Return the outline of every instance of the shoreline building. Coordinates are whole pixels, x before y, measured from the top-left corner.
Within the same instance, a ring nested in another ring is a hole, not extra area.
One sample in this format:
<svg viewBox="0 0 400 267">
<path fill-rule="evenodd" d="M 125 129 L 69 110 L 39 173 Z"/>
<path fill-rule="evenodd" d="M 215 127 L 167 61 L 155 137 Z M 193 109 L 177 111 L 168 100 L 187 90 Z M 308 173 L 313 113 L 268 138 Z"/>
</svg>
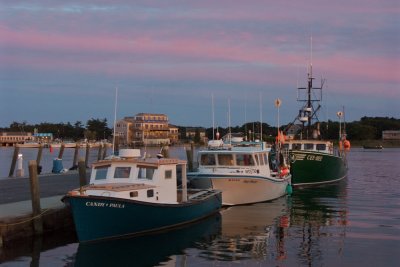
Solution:
<svg viewBox="0 0 400 267">
<path fill-rule="evenodd" d="M 0 132 L 0 146 L 13 146 L 16 144 L 22 144 L 26 142 L 35 141 L 35 137 L 32 133 L 28 132 L 29 133 L 23 132 L 25 133 L 17 132 Z"/>
<path fill-rule="evenodd" d="M 178 127 L 169 124 L 168 116 L 164 114 L 144 113 L 139 113 L 132 117 L 126 117 L 117 121 L 115 129 L 116 136 L 120 145 L 130 146 L 153 145 L 167 145 L 179 142 L 178 141 Z"/>
<path fill-rule="evenodd" d="M 400 140 L 400 130 L 385 130 L 387 131 L 382 131 L 382 140 Z"/>
</svg>

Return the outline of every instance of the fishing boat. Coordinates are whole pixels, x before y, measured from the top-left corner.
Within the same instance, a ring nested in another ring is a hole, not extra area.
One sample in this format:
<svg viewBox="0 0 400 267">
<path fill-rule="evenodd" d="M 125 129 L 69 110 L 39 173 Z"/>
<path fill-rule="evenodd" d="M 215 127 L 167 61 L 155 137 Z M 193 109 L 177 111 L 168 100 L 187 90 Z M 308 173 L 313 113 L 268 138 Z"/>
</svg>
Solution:
<svg viewBox="0 0 400 267">
<path fill-rule="evenodd" d="M 222 140 L 212 140 L 208 143 L 208 147 L 198 152 L 198 168 L 196 171 L 187 173 L 191 185 L 198 188 L 214 188 L 222 191 L 222 205 L 237 205 L 254 203 L 272 200 L 280 197 L 286 194 L 291 182 L 291 175 L 288 166 L 284 164 L 276 166 L 269 156 L 270 149 L 265 142 L 246 141 L 235 139 L 231 139 L 229 143 L 226 143 Z"/>
<path fill-rule="evenodd" d="M 186 184 L 186 161 L 175 159 L 141 157 L 139 149 L 121 149 L 118 156 L 113 156 L 106 159 L 93 163 L 90 180 L 90 184 L 69 192 L 63 197 L 63 201 L 71 207 L 73 217 L 79 241 L 82 242 L 134 234 L 140 234 L 168 229 L 199 220 L 219 211 L 221 204 L 221 192 L 217 190 L 187 189 Z M 182 173 L 182 185 L 179 189 L 177 176 L 178 170 Z"/>
<path fill-rule="evenodd" d="M 295 119 L 286 129 L 286 138 L 283 132 L 278 138 L 282 139 L 283 147 L 289 151 L 290 159 L 290 168 L 292 176 L 292 185 L 295 187 L 326 184 L 339 181 L 346 177 L 348 168 L 347 166 L 346 153 L 350 148 L 350 142 L 346 140 L 345 125 L 342 130 L 342 120 L 344 116 L 344 111 L 339 111 L 337 114 L 339 118 L 339 139 L 338 141 L 339 147 L 335 147 L 332 141 L 323 139 L 320 133 L 320 123 L 318 117 L 318 113 L 321 107 L 319 103 L 322 99 L 322 90 L 324 82 L 322 79 L 320 87 L 313 87 L 312 65 L 311 63 L 309 70 L 307 87 L 297 89 L 306 91 L 304 99 L 298 99 L 298 101 L 303 103 L 298 115 Z M 290 138 L 287 138 L 289 130 L 297 127 L 293 126 L 299 126 L 295 132 L 291 134 Z M 314 92 L 319 90 L 319 94 Z"/>
</svg>

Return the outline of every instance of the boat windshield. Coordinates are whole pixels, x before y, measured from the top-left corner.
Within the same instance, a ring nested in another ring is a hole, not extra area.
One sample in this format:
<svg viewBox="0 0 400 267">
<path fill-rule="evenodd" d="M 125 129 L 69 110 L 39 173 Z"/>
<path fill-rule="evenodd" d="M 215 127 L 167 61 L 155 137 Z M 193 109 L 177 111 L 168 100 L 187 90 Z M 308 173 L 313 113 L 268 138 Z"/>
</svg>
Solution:
<svg viewBox="0 0 400 267">
<path fill-rule="evenodd" d="M 215 166 L 216 164 L 215 155 L 213 154 L 201 154 L 201 158 L 200 159 L 201 165 L 206 166 Z"/>
<path fill-rule="evenodd" d="M 233 166 L 234 164 L 233 155 L 231 154 L 219 154 L 218 157 L 218 164 L 224 166 Z"/>
<path fill-rule="evenodd" d="M 95 176 L 95 180 L 105 180 L 107 177 L 108 166 L 104 166 L 104 167 L 95 168 L 96 171 Z"/>
<path fill-rule="evenodd" d="M 316 150 L 321 151 L 325 151 L 326 149 L 326 144 L 317 144 L 316 146 Z"/>
<path fill-rule="evenodd" d="M 131 167 L 116 167 L 115 170 L 114 174 L 114 178 L 129 178 L 131 169 Z"/>
<path fill-rule="evenodd" d="M 254 160 L 251 154 L 236 154 L 236 162 L 238 166 L 254 166 L 255 164 Z"/>
</svg>

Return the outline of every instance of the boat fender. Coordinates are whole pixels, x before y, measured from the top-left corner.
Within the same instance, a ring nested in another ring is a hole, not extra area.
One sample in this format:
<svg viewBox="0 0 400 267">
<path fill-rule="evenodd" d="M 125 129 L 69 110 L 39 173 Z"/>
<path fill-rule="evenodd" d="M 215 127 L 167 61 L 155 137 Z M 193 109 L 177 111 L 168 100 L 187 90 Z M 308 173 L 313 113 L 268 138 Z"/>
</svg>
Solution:
<svg viewBox="0 0 400 267">
<path fill-rule="evenodd" d="M 289 170 L 287 166 L 282 166 L 280 172 L 280 177 L 282 177 L 286 176 L 289 172 Z"/>
<path fill-rule="evenodd" d="M 350 141 L 346 140 L 344 140 L 343 143 L 344 149 L 347 151 L 349 151 L 351 146 L 350 143 Z"/>
<path fill-rule="evenodd" d="M 286 192 L 288 196 L 289 194 L 289 196 L 293 193 L 293 189 L 291 184 L 288 184 L 286 187 Z"/>
</svg>

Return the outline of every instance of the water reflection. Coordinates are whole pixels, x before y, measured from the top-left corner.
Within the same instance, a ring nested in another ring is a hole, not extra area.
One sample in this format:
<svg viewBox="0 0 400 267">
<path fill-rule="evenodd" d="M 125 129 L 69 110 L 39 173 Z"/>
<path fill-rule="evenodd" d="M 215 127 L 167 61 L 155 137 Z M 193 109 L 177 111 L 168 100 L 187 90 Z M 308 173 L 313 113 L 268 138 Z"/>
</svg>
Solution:
<svg viewBox="0 0 400 267">
<path fill-rule="evenodd" d="M 192 246 L 196 243 L 209 242 L 219 233 L 221 226 L 221 215 L 218 213 L 201 221 L 176 230 L 152 235 L 147 235 L 129 238 L 116 239 L 100 242 L 80 244 L 78 250 L 75 261 L 75 266 L 155 266 L 162 262 L 172 262 L 176 260 L 175 255 L 180 255 L 184 254 L 184 249 Z"/>
<path fill-rule="evenodd" d="M 286 234 L 291 240 L 291 245 L 295 249 L 290 253 L 294 253 L 297 260 L 296 264 L 300 263 L 307 265 L 322 264 L 326 261 L 328 257 L 337 257 L 342 255 L 346 233 L 346 226 L 348 225 L 347 196 L 346 189 L 348 181 L 344 180 L 339 183 L 322 187 L 306 188 L 297 190 L 289 202 L 290 208 L 290 226 Z M 327 247 L 331 248 L 327 251 Z"/>
<path fill-rule="evenodd" d="M 279 255 L 286 253 L 282 249 L 283 236 L 280 236 L 283 232 L 279 230 L 275 232 L 275 226 L 282 227 L 288 227 L 287 223 L 288 219 L 287 214 L 287 199 L 283 197 L 270 202 L 259 203 L 251 205 L 235 206 L 222 211 L 222 225 L 221 234 L 211 242 L 203 244 L 201 248 L 200 256 L 208 260 L 229 261 L 236 261 L 254 259 L 264 259 L 267 255 L 276 252 L 270 252 L 271 248 L 275 246 Z M 274 235 L 278 235 L 278 243 L 270 245 L 271 239 L 275 239 Z M 284 225 L 280 226 L 281 222 Z"/>
</svg>

